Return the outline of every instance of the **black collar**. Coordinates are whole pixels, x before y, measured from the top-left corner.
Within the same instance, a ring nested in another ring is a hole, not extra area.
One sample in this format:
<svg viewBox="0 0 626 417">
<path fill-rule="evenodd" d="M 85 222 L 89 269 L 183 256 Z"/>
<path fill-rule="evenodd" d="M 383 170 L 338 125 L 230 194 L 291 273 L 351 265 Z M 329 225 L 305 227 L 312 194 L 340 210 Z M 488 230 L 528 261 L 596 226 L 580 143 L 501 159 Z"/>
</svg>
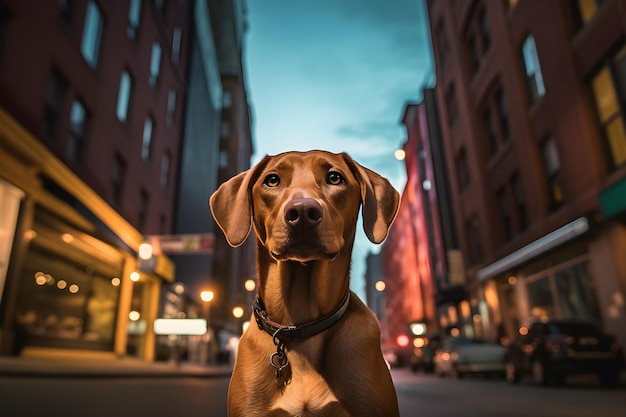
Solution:
<svg viewBox="0 0 626 417">
<path fill-rule="evenodd" d="M 253 310 L 259 329 L 263 330 L 276 339 L 282 342 L 309 338 L 322 332 L 328 329 L 338 322 L 343 316 L 347 310 L 350 299 L 350 291 L 348 290 L 343 300 L 336 309 L 327 315 L 311 322 L 300 325 L 282 325 L 271 320 L 268 315 L 263 302 L 258 294 L 253 304 Z"/>
</svg>

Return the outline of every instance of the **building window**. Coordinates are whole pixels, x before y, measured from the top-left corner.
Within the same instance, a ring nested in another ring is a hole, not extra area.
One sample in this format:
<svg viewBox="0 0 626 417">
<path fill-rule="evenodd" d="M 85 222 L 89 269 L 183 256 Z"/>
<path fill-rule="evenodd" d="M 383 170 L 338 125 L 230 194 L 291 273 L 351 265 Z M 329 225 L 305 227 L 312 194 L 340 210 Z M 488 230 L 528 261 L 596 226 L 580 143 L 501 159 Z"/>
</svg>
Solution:
<svg viewBox="0 0 626 417">
<path fill-rule="evenodd" d="M 62 222 L 54 217 L 54 223 L 42 223 L 49 220 L 48 216 L 37 213 L 35 223 L 37 235 L 50 241 L 59 240 L 56 244 L 45 246 L 32 245 L 26 254 L 21 275 L 16 277 L 19 288 L 16 293 L 17 297 L 15 320 L 23 332 L 22 336 L 26 341 L 35 339 L 49 347 L 83 349 L 102 351 L 113 351 L 120 286 L 114 283 L 122 276 L 121 260 L 108 263 L 91 261 L 92 253 L 82 249 L 90 247 L 89 243 L 96 241 L 99 247 L 108 248 L 107 253 L 115 253 L 114 249 L 90 236 L 90 240 L 81 240 L 80 236 L 85 234 L 66 227 L 61 230 L 53 229 L 51 225 Z M 74 243 L 70 245 L 59 239 L 61 235 L 73 236 Z"/>
<path fill-rule="evenodd" d="M 482 241 L 480 233 L 478 216 L 474 215 L 466 223 L 466 231 L 468 247 L 468 250 L 470 265 L 475 265 L 484 262 L 484 254 L 482 245 Z"/>
<path fill-rule="evenodd" d="M 607 155 L 609 169 L 612 170 L 626 163 L 626 134 L 624 124 L 624 109 L 626 105 L 626 46 L 616 53 L 608 62 L 592 79 L 591 85 L 595 101 L 598 118 L 604 142 L 604 148 Z"/>
<path fill-rule="evenodd" d="M 510 134 L 508 114 L 508 110 L 505 97 L 502 89 L 498 89 L 495 95 L 495 99 L 496 105 L 498 112 L 498 116 L 501 133 L 502 138 L 505 142 L 509 138 Z"/>
<path fill-rule="evenodd" d="M 53 70 L 48 81 L 43 122 L 43 134 L 46 139 L 53 141 L 57 140 L 59 122 L 68 87 L 65 81 L 56 70 Z"/>
<path fill-rule="evenodd" d="M 225 150 L 220 150 L 219 157 L 219 167 L 222 169 L 227 168 L 229 164 L 229 155 L 227 151 Z"/>
<path fill-rule="evenodd" d="M 483 55 L 489 49 L 491 44 L 491 40 L 490 27 L 486 12 L 483 10 L 480 15 L 479 19 L 480 29 L 482 43 Z"/>
<path fill-rule="evenodd" d="M 478 70 L 480 63 L 480 55 L 478 49 L 477 41 L 474 35 L 469 36 L 467 41 L 470 54 L 472 74 Z"/>
<path fill-rule="evenodd" d="M 59 0 L 59 7 L 62 17 L 64 21 L 69 27 L 73 26 L 74 17 L 76 9 L 76 0 Z"/>
<path fill-rule="evenodd" d="M 84 58 L 92 68 L 96 67 L 98 62 L 98 58 L 103 28 L 103 19 L 101 11 L 94 1 L 89 1 L 87 8 L 83 33 L 81 44 L 81 52 Z"/>
<path fill-rule="evenodd" d="M 126 164 L 124 159 L 118 154 L 116 154 L 114 160 L 112 168 L 111 176 L 112 194 L 112 199 L 114 204 L 118 207 L 121 205 L 123 189 L 123 186 L 125 182 Z"/>
<path fill-rule="evenodd" d="M 460 194 L 469 186 L 470 182 L 470 175 L 465 148 L 461 148 L 458 154 L 455 159 L 456 172 L 457 176 L 457 181 Z"/>
<path fill-rule="evenodd" d="M 507 193 L 505 188 L 501 188 L 496 192 L 496 197 L 500 211 L 501 218 L 503 231 L 504 240 L 507 241 L 511 240 L 513 236 L 513 231 L 511 213 L 508 200 Z"/>
<path fill-rule="evenodd" d="M 160 217 L 159 226 L 159 230 L 160 234 L 166 234 L 168 230 L 167 229 L 167 220 L 166 216 L 162 214 Z"/>
<path fill-rule="evenodd" d="M 139 230 L 143 230 L 146 226 L 147 222 L 149 202 L 149 194 L 145 189 L 141 189 L 139 198 L 138 219 L 138 226 Z"/>
<path fill-rule="evenodd" d="M 4 4 L 0 4 L 0 65 L 2 64 L 4 55 L 4 51 L 6 42 L 6 35 L 11 17 L 11 13 Z"/>
<path fill-rule="evenodd" d="M 142 4 L 141 0 L 130 0 L 129 12 L 128 17 L 129 21 L 129 25 L 127 30 L 127 34 L 130 39 L 136 39 L 139 27 L 141 14 L 141 4 Z"/>
<path fill-rule="evenodd" d="M 152 0 L 154 1 L 154 5 L 156 10 L 159 14 L 159 15 L 163 17 L 164 15 L 164 0 Z"/>
<path fill-rule="evenodd" d="M 86 134 L 88 122 L 88 116 L 84 107 L 80 101 L 76 100 L 72 104 L 70 112 L 70 119 L 69 134 L 67 146 L 67 159 L 76 164 L 81 164 L 83 157 L 86 138 Z"/>
<path fill-rule="evenodd" d="M 580 30 L 583 27 L 595 16 L 598 10 L 604 2 L 604 0 L 569 0 L 570 10 L 571 8 L 574 24 L 576 31 Z"/>
<path fill-rule="evenodd" d="M 163 189 L 167 189 L 169 185 L 170 168 L 171 160 L 170 154 L 167 152 L 165 152 L 162 159 L 161 167 L 160 184 Z"/>
<path fill-rule="evenodd" d="M 545 90 L 540 65 L 536 48 L 534 37 L 531 35 L 526 38 L 522 48 L 522 54 L 524 62 L 526 76 L 530 97 L 530 102 L 534 104 L 537 100 L 545 95 Z"/>
<path fill-rule="evenodd" d="M 159 43 L 155 42 L 152 46 L 152 49 L 150 63 L 150 68 L 149 83 L 151 87 L 157 87 L 158 81 L 160 71 L 161 59 L 161 55 L 162 51 Z"/>
<path fill-rule="evenodd" d="M 512 176 L 510 183 L 513 193 L 517 218 L 517 223 L 520 231 L 527 230 L 528 224 L 527 205 L 525 199 L 525 195 L 520 175 L 517 173 Z"/>
<path fill-rule="evenodd" d="M 177 26 L 174 29 L 172 37 L 172 54 L 171 59 L 174 64 L 178 64 L 180 60 L 180 52 L 182 37 L 182 32 L 181 28 Z"/>
<path fill-rule="evenodd" d="M 220 127 L 221 133 L 221 137 L 223 138 L 227 138 L 229 137 L 231 133 L 231 129 L 230 122 L 227 120 L 222 120 L 221 126 Z"/>
<path fill-rule="evenodd" d="M 153 125 L 154 123 L 152 117 L 148 116 L 145 120 L 143 132 L 141 154 L 143 161 L 149 161 L 151 157 L 153 137 Z"/>
<path fill-rule="evenodd" d="M 597 321 L 601 319 L 600 309 L 597 300 L 597 296 L 593 285 L 592 278 L 588 273 L 589 268 L 588 261 L 584 260 L 573 265 L 569 262 L 558 265 L 548 270 L 542 271 L 528 277 L 526 281 L 526 289 L 528 296 L 529 312 L 532 317 L 543 317 L 550 316 Z"/>
<path fill-rule="evenodd" d="M 487 108 L 483 115 L 483 121 L 488 145 L 492 156 L 496 154 L 498 149 L 498 142 L 496 134 L 493 125 L 491 113 L 491 109 Z"/>
<path fill-rule="evenodd" d="M 440 60 L 441 66 L 445 65 L 448 59 L 449 53 L 449 46 L 446 35 L 445 30 L 443 23 L 440 23 L 436 35 L 437 45 L 437 49 Z"/>
<path fill-rule="evenodd" d="M 173 128 L 175 125 L 175 117 L 176 103 L 177 95 L 175 89 L 170 89 L 168 93 L 167 110 L 167 121 L 168 127 Z"/>
<path fill-rule="evenodd" d="M 541 144 L 541 150 L 543 166 L 548 189 L 549 209 L 553 211 L 559 208 L 564 203 L 564 196 L 560 176 L 560 163 L 557 149 L 554 140 L 551 138 L 547 138 Z"/>
<path fill-rule="evenodd" d="M 222 100 L 222 104 L 224 109 L 230 109 L 232 106 L 232 93 L 229 91 L 224 91 L 223 93 Z"/>
<path fill-rule="evenodd" d="M 448 123 L 451 128 L 454 125 L 458 117 L 458 109 L 455 92 L 455 88 L 452 84 L 448 89 L 445 95 L 446 105 L 446 109 L 448 117 Z"/>
<path fill-rule="evenodd" d="M 132 85 L 132 80 L 130 75 L 128 71 L 123 71 L 121 75 L 119 88 L 118 95 L 117 107 L 116 112 L 117 118 L 122 122 L 127 122 L 129 104 Z"/>
</svg>

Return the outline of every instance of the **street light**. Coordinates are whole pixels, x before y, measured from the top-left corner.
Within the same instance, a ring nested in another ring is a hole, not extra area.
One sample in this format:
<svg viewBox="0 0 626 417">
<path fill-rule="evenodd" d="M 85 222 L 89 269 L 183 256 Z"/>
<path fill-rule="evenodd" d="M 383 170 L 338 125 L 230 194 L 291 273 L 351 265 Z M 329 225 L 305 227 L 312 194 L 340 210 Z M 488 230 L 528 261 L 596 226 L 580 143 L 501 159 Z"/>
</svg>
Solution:
<svg viewBox="0 0 626 417">
<path fill-rule="evenodd" d="M 244 287 L 247 291 L 251 292 L 255 290 L 256 288 L 256 284 L 254 280 L 253 279 L 249 279 L 244 282 Z"/>
<path fill-rule="evenodd" d="M 214 357 L 212 352 L 213 342 L 214 344 L 213 335 L 210 325 L 210 316 L 211 300 L 212 302 L 216 294 L 211 290 L 202 290 L 200 293 L 200 297 L 203 303 L 203 315 L 206 320 L 207 324 L 207 333 L 203 337 L 203 346 L 201 350 L 201 355 L 200 362 L 204 364 L 210 363 L 214 363 Z"/>
<path fill-rule="evenodd" d="M 238 306 L 237 306 L 233 308 L 232 313 L 234 317 L 238 319 L 244 316 L 244 310 L 242 307 Z"/>
<path fill-rule="evenodd" d="M 153 252 L 153 248 L 151 244 L 147 242 L 146 242 L 139 244 L 139 257 L 143 260 L 148 260 L 152 258 Z"/>
<path fill-rule="evenodd" d="M 204 290 L 200 292 L 200 297 L 202 301 L 207 303 L 213 300 L 214 298 L 214 292 L 210 290 Z"/>
</svg>

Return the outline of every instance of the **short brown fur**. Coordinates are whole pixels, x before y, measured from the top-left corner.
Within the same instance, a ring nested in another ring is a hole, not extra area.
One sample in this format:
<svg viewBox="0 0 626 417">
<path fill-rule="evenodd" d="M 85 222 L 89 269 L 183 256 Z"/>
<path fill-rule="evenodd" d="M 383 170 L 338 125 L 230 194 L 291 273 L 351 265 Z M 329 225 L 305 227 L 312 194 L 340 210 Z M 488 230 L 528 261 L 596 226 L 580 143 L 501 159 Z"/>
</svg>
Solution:
<svg viewBox="0 0 626 417">
<path fill-rule="evenodd" d="M 349 289 L 351 256 L 360 206 L 363 214 L 363 227 L 368 238 L 375 243 L 383 242 L 397 213 L 400 196 L 385 178 L 353 161 L 346 153 L 334 154 L 323 151 L 285 153 L 266 157 L 255 166 L 224 183 L 211 197 L 210 204 L 214 218 L 232 246 L 242 245 L 253 227 L 257 243 L 258 292 L 271 320 L 286 325 L 297 325 L 314 321 L 336 309 Z M 286 343 L 286 350 L 292 370 L 292 379 L 287 386 L 278 386 L 269 358 L 276 349 L 271 336 L 252 323 L 241 339 L 228 394 L 229 417 L 308 416 L 399 417 L 395 390 L 380 348 L 380 329 L 376 317 L 355 294 L 351 293 L 347 312 L 337 324 L 313 337 Z"/>
</svg>

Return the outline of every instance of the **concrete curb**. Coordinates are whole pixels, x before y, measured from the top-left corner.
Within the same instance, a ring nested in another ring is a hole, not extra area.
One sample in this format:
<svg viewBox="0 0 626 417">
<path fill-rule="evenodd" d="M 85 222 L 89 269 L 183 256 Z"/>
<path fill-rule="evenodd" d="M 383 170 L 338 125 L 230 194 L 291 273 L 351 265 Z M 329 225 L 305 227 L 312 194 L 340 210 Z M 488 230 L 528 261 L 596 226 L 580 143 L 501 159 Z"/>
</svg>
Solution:
<svg viewBox="0 0 626 417">
<path fill-rule="evenodd" d="M 181 364 L 157 362 L 152 363 L 134 359 L 89 359 L 81 358 L 71 359 L 67 358 L 59 359 L 4 357 L 0 356 L 0 376 L 11 377 L 38 377 L 61 378 L 142 378 L 163 377 L 172 378 L 188 377 L 207 378 L 230 377 L 232 370 L 232 366 L 203 366 L 195 364 L 181 363 Z"/>
</svg>

